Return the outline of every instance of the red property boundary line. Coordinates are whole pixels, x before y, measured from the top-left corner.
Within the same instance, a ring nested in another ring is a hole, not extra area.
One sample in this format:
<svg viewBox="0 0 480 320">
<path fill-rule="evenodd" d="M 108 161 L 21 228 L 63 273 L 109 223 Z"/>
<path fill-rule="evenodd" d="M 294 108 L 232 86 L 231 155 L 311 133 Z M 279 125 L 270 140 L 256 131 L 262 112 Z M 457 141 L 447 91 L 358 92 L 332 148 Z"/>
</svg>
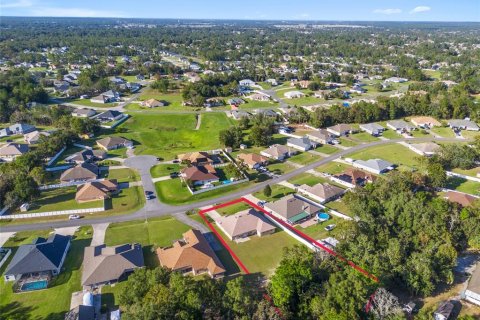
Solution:
<svg viewBox="0 0 480 320">
<path fill-rule="evenodd" d="M 205 215 L 207 213 L 214 210 L 240 203 L 245 203 L 264 214 L 273 220 L 312 244 L 344 262 L 345 262 L 351 267 L 373 281 L 377 283 L 379 282 L 378 278 L 374 275 L 365 270 L 351 261 L 348 260 L 334 251 L 309 236 L 274 216 L 263 208 L 243 197 L 238 199 L 237 199 L 199 211 L 199 214 L 213 233 L 214 233 L 222 244 L 228 251 L 240 267 L 246 274 L 250 273 L 243 263 L 229 246 L 223 238 L 208 220 Z"/>
</svg>

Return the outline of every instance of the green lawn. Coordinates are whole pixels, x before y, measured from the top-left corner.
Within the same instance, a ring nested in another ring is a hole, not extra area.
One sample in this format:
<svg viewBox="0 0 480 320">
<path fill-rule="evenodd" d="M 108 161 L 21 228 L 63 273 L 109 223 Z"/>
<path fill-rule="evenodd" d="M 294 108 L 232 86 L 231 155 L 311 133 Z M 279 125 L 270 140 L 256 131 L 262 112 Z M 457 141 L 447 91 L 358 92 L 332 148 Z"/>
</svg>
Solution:
<svg viewBox="0 0 480 320">
<path fill-rule="evenodd" d="M 412 136 L 416 138 L 420 138 L 431 137 L 431 135 L 426 131 L 422 129 L 418 130 L 416 130 L 412 131 Z"/>
<path fill-rule="evenodd" d="M 403 137 L 394 131 L 390 129 L 386 129 L 382 134 L 382 136 L 388 139 L 398 139 Z M 383 124 L 382 125 L 383 127 Z"/>
<path fill-rule="evenodd" d="M 104 104 L 91 102 L 90 99 L 72 99 L 65 102 L 76 104 L 88 107 L 94 107 L 109 108 L 114 107 L 118 104 L 116 103 L 106 103 Z"/>
<path fill-rule="evenodd" d="M 165 176 L 169 176 L 170 173 L 175 172 L 179 172 L 181 168 L 179 164 L 158 164 L 160 165 L 153 166 L 150 171 L 153 178 L 163 177 Z"/>
<path fill-rule="evenodd" d="M 325 205 L 329 208 L 344 214 L 350 216 L 351 216 L 351 211 L 343 199 L 344 198 L 341 198 L 334 201 L 329 202 Z"/>
<path fill-rule="evenodd" d="M 480 166 L 472 169 L 466 170 L 464 170 L 456 168 L 452 170 L 453 172 L 457 173 L 474 177 L 477 177 L 477 174 L 480 174 Z"/>
<path fill-rule="evenodd" d="M 215 210 L 222 215 L 229 216 L 227 215 L 232 215 L 234 214 L 248 209 L 251 208 L 249 205 L 242 202 L 236 204 L 221 208 Z"/>
<path fill-rule="evenodd" d="M 105 200 L 105 206 L 107 210 L 102 213 L 97 213 L 93 216 L 98 216 L 101 214 L 111 215 L 122 214 L 126 214 L 131 213 L 138 210 L 142 208 L 145 202 L 145 198 L 143 194 L 143 188 L 136 186 L 131 188 L 122 189 L 120 193 L 116 195 L 109 199 Z"/>
<path fill-rule="evenodd" d="M 454 138 L 455 136 L 455 134 L 451 128 L 447 127 L 434 127 L 430 130 L 434 133 L 442 137 L 449 138 Z"/>
<path fill-rule="evenodd" d="M 352 147 L 358 145 L 358 143 L 354 141 L 349 138 L 345 137 L 341 137 L 337 140 L 339 140 L 342 146 L 347 147 Z"/>
<path fill-rule="evenodd" d="M 289 162 L 290 161 L 300 164 L 305 165 L 312 163 L 321 159 L 321 156 L 316 155 L 311 153 L 305 152 L 301 153 L 300 153 L 289 158 Z"/>
<path fill-rule="evenodd" d="M 67 187 L 61 188 L 53 189 L 41 192 L 40 198 L 31 203 L 28 213 L 69 210 L 94 208 L 103 207 L 103 201 L 95 201 L 83 203 L 78 203 L 75 201 L 76 187 Z"/>
<path fill-rule="evenodd" d="M 331 162 L 329 163 L 316 168 L 315 170 L 319 172 L 323 172 L 333 174 L 337 174 L 341 173 L 351 166 L 341 163 L 337 162 Z"/>
<path fill-rule="evenodd" d="M 292 171 L 296 168 L 291 165 L 285 162 L 275 162 L 277 163 L 270 164 L 267 166 L 269 170 L 277 174 L 284 174 L 288 172 Z"/>
<path fill-rule="evenodd" d="M 480 132 L 478 131 L 469 131 L 463 130 L 461 133 L 463 137 L 469 139 L 469 138 L 473 138 L 480 135 Z"/>
<path fill-rule="evenodd" d="M 172 245 L 173 241 L 182 238 L 182 234 L 190 229 L 190 226 L 186 225 L 171 217 L 156 218 L 149 219 L 147 224 L 144 220 L 139 220 L 110 224 L 105 235 L 105 244 L 110 246 L 128 243 L 139 243 L 143 246 L 143 250 L 146 266 L 152 268 L 157 267 L 159 264 L 155 249 L 159 247 L 167 247 Z"/>
<path fill-rule="evenodd" d="M 361 142 L 371 142 L 378 141 L 379 139 L 366 132 L 360 132 L 362 133 L 357 133 L 350 136 L 351 139 L 354 140 Z"/>
<path fill-rule="evenodd" d="M 252 236 L 247 242 L 237 243 L 231 241 L 217 228 L 216 228 L 218 232 L 238 257 L 251 273 L 260 273 L 267 277 L 273 274 L 281 259 L 282 258 L 283 248 L 292 246 L 300 243 L 283 231 L 278 231 L 274 234 L 263 236 L 264 237 Z M 219 256 L 223 261 L 226 257 Z M 225 250 L 223 253 L 228 254 Z"/>
<path fill-rule="evenodd" d="M 271 185 L 272 192 L 270 197 L 265 196 L 263 192 L 263 190 L 257 192 L 253 194 L 253 196 L 261 200 L 271 202 L 269 201 L 274 201 L 284 197 L 284 196 L 295 193 L 295 191 L 294 190 L 284 186 L 275 184 L 277 185 Z"/>
<path fill-rule="evenodd" d="M 119 183 L 125 182 L 129 182 L 140 181 L 140 177 L 138 173 L 134 170 L 126 168 L 121 168 L 123 169 L 102 170 L 100 175 L 104 178 L 112 179 L 116 179 Z"/>
<path fill-rule="evenodd" d="M 475 195 L 480 195 L 480 183 L 478 182 L 468 180 L 461 178 L 454 177 L 450 177 L 447 184 L 447 188 Z"/>
<path fill-rule="evenodd" d="M 168 180 L 160 181 L 155 184 L 156 191 L 158 196 L 161 201 L 168 204 L 177 205 L 195 202 L 212 198 L 232 192 L 252 185 L 254 182 L 243 183 L 235 185 L 225 187 L 194 195 L 189 192 L 186 187 L 182 186 L 182 183 L 180 179 L 170 179 Z"/>
<path fill-rule="evenodd" d="M 328 144 L 326 144 L 316 149 L 316 151 L 327 154 L 331 155 L 332 154 L 336 153 L 340 151 L 340 149 Z"/>
<path fill-rule="evenodd" d="M 283 101 L 289 104 L 290 105 L 302 106 L 318 104 L 319 104 L 325 101 L 313 96 L 304 96 L 306 97 L 291 99 L 283 98 Z M 285 93 L 289 91 L 286 91 L 282 93 Z"/>
<path fill-rule="evenodd" d="M 63 320 L 65 312 L 69 311 L 71 296 L 73 292 L 81 290 L 81 266 L 83 259 L 84 248 L 90 244 L 91 240 L 92 231 L 91 227 L 81 227 L 74 236 L 61 273 L 49 285 L 48 289 L 32 292 L 16 294 L 12 293 L 12 282 L 4 283 L 3 273 L 9 261 L 2 267 L 2 276 L 0 280 L 0 308 L 3 319 L 36 319 Z M 35 231 L 33 232 L 19 232 L 12 238 L 7 241 L 4 247 L 13 247 L 15 252 L 17 247 L 22 244 L 30 243 L 38 236 L 48 236 L 49 231 Z M 8 259 L 11 260 L 14 254 Z"/>
<path fill-rule="evenodd" d="M 418 155 L 406 147 L 397 143 L 392 143 L 394 144 L 383 145 L 372 147 L 347 156 L 350 158 L 362 160 L 376 159 L 377 158 L 385 160 L 398 165 L 403 165 L 411 168 L 415 168 L 419 165 L 416 159 Z"/>
<path fill-rule="evenodd" d="M 317 185 L 315 184 L 328 182 L 328 180 L 308 173 L 302 173 L 287 181 L 293 184 L 297 184 L 301 185 L 306 184 L 310 186 Z"/>
<path fill-rule="evenodd" d="M 165 159 L 172 159 L 178 154 L 190 151 L 199 150 L 210 150 L 221 147 L 218 137 L 220 131 L 233 125 L 235 121 L 230 119 L 223 113 L 212 113 L 208 114 L 202 114 L 200 130 L 195 130 L 197 121 L 194 114 L 135 114 L 128 120 L 119 126 L 119 130 L 125 138 L 133 140 L 136 145 L 135 153 L 140 155 L 147 154 L 159 156 Z"/>
</svg>

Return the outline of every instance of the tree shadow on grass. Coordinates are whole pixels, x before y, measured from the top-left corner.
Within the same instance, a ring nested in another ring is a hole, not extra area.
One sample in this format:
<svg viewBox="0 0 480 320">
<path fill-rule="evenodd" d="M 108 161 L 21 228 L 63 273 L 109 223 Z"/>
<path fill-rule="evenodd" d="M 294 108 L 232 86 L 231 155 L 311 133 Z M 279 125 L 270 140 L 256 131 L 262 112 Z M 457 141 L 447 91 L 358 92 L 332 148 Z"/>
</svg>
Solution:
<svg viewBox="0 0 480 320">
<path fill-rule="evenodd" d="M 31 320 L 32 318 L 30 314 L 35 309 L 32 307 L 28 306 L 24 306 L 19 302 L 12 302 L 4 305 L 0 305 L 0 320 Z"/>
<path fill-rule="evenodd" d="M 456 189 L 460 186 L 467 181 L 466 179 L 458 177 L 450 177 L 447 182 L 447 188 L 455 190 Z"/>
</svg>

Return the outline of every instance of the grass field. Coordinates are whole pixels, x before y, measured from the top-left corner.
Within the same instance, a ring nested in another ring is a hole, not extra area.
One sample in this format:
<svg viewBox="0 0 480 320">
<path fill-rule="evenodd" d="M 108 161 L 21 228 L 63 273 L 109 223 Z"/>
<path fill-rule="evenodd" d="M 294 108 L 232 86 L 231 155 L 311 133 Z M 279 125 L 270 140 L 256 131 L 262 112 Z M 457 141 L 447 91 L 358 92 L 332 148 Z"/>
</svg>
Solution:
<svg viewBox="0 0 480 320">
<path fill-rule="evenodd" d="M 382 134 L 382 136 L 388 139 L 398 139 L 403 137 L 394 131 L 390 129 L 386 129 Z"/>
<path fill-rule="evenodd" d="M 284 186 L 280 185 L 271 185 L 272 192 L 270 197 L 265 196 L 262 190 L 253 194 L 253 196 L 261 200 L 266 201 L 274 201 L 279 199 L 285 196 L 296 192 L 294 190 Z"/>
<path fill-rule="evenodd" d="M 95 201 L 83 203 L 78 203 L 75 201 L 76 187 L 67 187 L 61 188 L 53 189 L 41 192 L 40 198 L 31 203 L 28 213 L 32 213 L 54 211 L 81 209 L 103 207 L 103 201 Z"/>
<path fill-rule="evenodd" d="M 451 128 L 447 127 L 434 127 L 430 130 L 434 133 L 442 137 L 449 138 L 454 138 L 455 136 L 455 134 Z"/>
<path fill-rule="evenodd" d="M 300 153 L 289 158 L 289 162 L 290 161 L 300 164 L 305 165 L 312 163 L 321 159 L 321 156 L 315 155 L 311 153 L 305 152 L 301 153 Z"/>
<path fill-rule="evenodd" d="M 351 166 L 341 163 L 337 162 L 331 162 L 329 163 L 316 168 L 315 170 L 319 172 L 324 172 L 332 174 L 338 174 L 344 171 Z"/>
<path fill-rule="evenodd" d="M 457 168 L 452 170 L 453 172 L 470 176 L 475 177 L 478 175 L 476 174 L 480 174 L 480 166 L 472 169 L 466 170 L 459 169 Z"/>
<path fill-rule="evenodd" d="M 131 169 L 125 168 L 121 168 L 123 169 L 119 169 L 105 170 L 101 171 L 101 177 L 109 179 L 116 179 L 118 183 L 127 182 L 132 182 L 141 180 L 139 174 L 135 171 Z"/>
<path fill-rule="evenodd" d="M 418 155 L 406 147 L 401 145 L 397 143 L 391 144 L 372 147 L 347 156 L 350 158 L 362 160 L 376 159 L 377 158 L 385 160 L 398 165 L 403 165 L 412 168 L 416 168 L 418 165 L 416 159 Z"/>
<path fill-rule="evenodd" d="M 449 177 L 447 184 L 447 188 L 475 195 L 480 195 L 480 183 L 477 182 L 464 179 L 463 178 L 451 177 L 450 179 Z"/>
<path fill-rule="evenodd" d="M 158 196 L 161 201 L 168 204 L 177 205 L 199 201 L 208 199 L 212 198 L 232 192 L 252 185 L 254 182 L 248 182 L 230 186 L 228 186 L 195 195 L 193 195 L 188 191 L 186 187 L 182 186 L 182 183 L 180 179 L 170 179 L 155 183 L 156 192 Z"/>
<path fill-rule="evenodd" d="M 351 147 L 355 146 L 359 144 L 348 137 L 342 137 L 338 139 L 340 142 L 342 146 L 347 147 Z"/>
<path fill-rule="evenodd" d="M 467 139 L 471 138 L 475 138 L 475 137 L 480 135 L 480 132 L 478 131 L 469 131 L 463 130 L 461 133 L 463 137 Z"/>
<path fill-rule="evenodd" d="M 352 216 L 351 211 L 343 199 L 344 198 L 341 198 L 334 201 L 328 202 L 326 205 L 326 207 L 334 210 L 349 216 Z"/>
<path fill-rule="evenodd" d="M 363 142 L 371 142 L 378 141 L 379 139 L 366 132 L 360 132 L 362 133 L 357 133 L 350 136 L 351 139 L 356 141 Z"/>
<path fill-rule="evenodd" d="M 293 184 L 297 184 L 301 185 L 306 184 L 310 186 L 311 186 L 315 185 L 319 183 L 324 183 L 328 180 L 308 173 L 302 173 L 287 181 Z"/>
<path fill-rule="evenodd" d="M 92 107 L 109 108 L 114 107 L 118 104 L 116 103 L 106 103 L 104 104 L 91 102 L 90 99 L 73 99 L 65 102 L 81 105 L 87 107 Z"/>
<path fill-rule="evenodd" d="M 199 130 L 195 130 L 197 121 L 194 114 L 175 115 L 173 114 L 135 114 L 128 120 L 119 127 L 121 131 L 127 131 L 121 134 L 121 135 L 128 139 L 133 140 L 136 145 L 135 154 L 149 154 L 159 156 L 165 159 L 173 159 L 177 154 L 195 150 L 210 150 L 221 147 L 218 137 L 220 131 L 233 125 L 234 121 L 228 118 L 222 113 L 212 113 L 210 114 L 202 114 L 201 121 L 201 126 Z"/>
<path fill-rule="evenodd" d="M 296 168 L 291 165 L 287 163 L 283 162 L 279 162 L 271 164 L 270 164 L 266 167 L 270 170 L 269 171 L 273 172 L 277 174 L 284 174 L 288 172 L 292 171 Z"/>
<path fill-rule="evenodd" d="M 221 208 L 215 210 L 222 215 L 226 216 L 230 215 L 249 209 L 250 207 L 249 205 L 242 202 L 236 204 Z"/>
<path fill-rule="evenodd" d="M 251 273 L 260 273 L 265 276 L 270 276 L 274 272 L 282 257 L 283 248 L 292 246 L 300 243 L 283 231 L 278 231 L 274 234 L 263 236 L 264 237 L 253 236 L 246 242 L 237 243 L 229 240 L 219 229 L 215 227 L 222 237 Z"/>
<path fill-rule="evenodd" d="M 150 171 L 153 178 L 156 178 L 166 176 L 173 172 L 177 172 L 180 170 L 181 166 L 178 164 L 158 164 L 160 165 L 153 166 Z"/>
<path fill-rule="evenodd" d="M 90 244 L 91 240 L 92 231 L 91 227 L 81 227 L 74 236 L 61 273 L 49 285 L 48 289 L 32 292 L 16 294 L 12 293 L 12 282 L 5 283 L 3 275 L 0 280 L 0 307 L 2 319 L 37 319 L 60 320 L 64 320 L 64 314 L 69 310 L 71 295 L 73 292 L 81 290 L 81 266 L 83 259 L 84 248 Z M 46 237 L 50 231 L 30 231 L 28 232 L 19 232 L 13 237 L 6 242 L 5 247 L 11 247 L 15 252 L 19 245 L 30 243 L 37 237 L 41 236 Z M 6 267 L 13 256 L 13 253 L 2 269 L 2 275 Z"/>
<path fill-rule="evenodd" d="M 336 153 L 340 151 L 340 149 L 335 147 L 328 144 L 326 144 L 316 149 L 316 151 L 327 154 L 331 155 L 332 154 Z"/>
<path fill-rule="evenodd" d="M 327 225 L 332 224 L 337 224 L 341 219 L 331 215 L 330 219 L 321 223 L 318 223 L 313 225 L 306 228 L 302 228 L 301 226 L 296 226 L 296 229 L 300 230 L 301 232 L 306 234 L 316 240 L 320 240 L 326 238 L 330 236 L 334 236 L 333 237 L 337 234 L 338 230 L 336 229 L 333 230 L 329 232 L 324 229 Z"/>
</svg>

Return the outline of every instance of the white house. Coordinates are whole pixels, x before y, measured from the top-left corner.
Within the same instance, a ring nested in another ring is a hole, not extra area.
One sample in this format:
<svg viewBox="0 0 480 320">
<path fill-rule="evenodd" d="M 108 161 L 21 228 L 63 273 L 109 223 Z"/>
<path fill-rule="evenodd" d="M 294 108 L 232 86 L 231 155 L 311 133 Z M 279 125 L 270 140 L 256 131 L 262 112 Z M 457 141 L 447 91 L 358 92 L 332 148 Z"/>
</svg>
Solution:
<svg viewBox="0 0 480 320">
<path fill-rule="evenodd" d="M 360 124 L 359 128 L 363 131 L 364 131 L 374 136 L 377 136 L 382 134 L 385 129 L 384 127 L 376 123 L 369 123 L 367 124 Z"/>
<path fill-rule="evenodd" d="M 254 86 L 256 83 L 253 81 L 249 79 L 242 79 L 244 80 L 240 80 L 239 83 L 240 86 L 249 87 Z"/>
<path fill-rule="evenodd" d="M 474 122 L 470 120 L 466 119 L 462 120 L 463 119 L 454 119 L 448 121 L 448 125 L 453 129 L 465 130 L 470 131 L 479 131 L 480 129 L 478 125 Z"/>
<path fill-rule="evenodd" d="M 465 292 L 465 300 L 477 305 L 480 306 L 480 263 L 477 263 L 475 270 L 470 279 L 467 288 Z"/>
<path fill-rule="evenodd" d="M 289 99 L 300 98 L 305 96 L 306 95 L 302 92 L 295 90 L 294 91 L 290 91 L 285 93 L 284 96 Z"/>
<path fill-rule="evenodd" d="M 356 160 L 353 162 L 353 166 L 375 174 L 380 174 L 394 169 L 395 165 L 387 161 L 380 159 L 371 159 L 366 161 L 362 160 Z"/>
<path fill-rule="evenodd" d="M 318 144 L 312 141 L 306 136 L 305 136 L 301 138 L 289 138 L 287 141 L 287 146 L 294 148 L 301 151 L 307 151 L 311 149 L 315 149 L 317 145 Z"/>
</svg>

